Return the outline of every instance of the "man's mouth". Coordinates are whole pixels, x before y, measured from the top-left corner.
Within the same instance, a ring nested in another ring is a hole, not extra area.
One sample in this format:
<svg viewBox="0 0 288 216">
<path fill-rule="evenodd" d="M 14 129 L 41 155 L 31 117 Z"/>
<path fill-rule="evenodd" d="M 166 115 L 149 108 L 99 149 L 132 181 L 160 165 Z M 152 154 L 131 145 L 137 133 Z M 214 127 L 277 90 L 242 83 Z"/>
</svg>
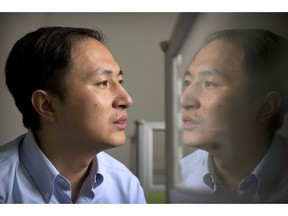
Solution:
<svg viewBox="0 0 288 216">
<path fill-rule="evenodd" d="M 122 117 L 113 122 L 113 124 L 116 128 L 120 130 L 124 130 L 126 127 L 127 126 L 126 121 L 128 117 L 127 115 L 123 115 Z"/>
<path fill-rule="evenodd" d="M 183 120 L 183 129 L 186 130 L 191 130 L 200 123 L 198 122 L 192 118 L 190 117 L 183 117 L 182 122 Z"/>
</svg>

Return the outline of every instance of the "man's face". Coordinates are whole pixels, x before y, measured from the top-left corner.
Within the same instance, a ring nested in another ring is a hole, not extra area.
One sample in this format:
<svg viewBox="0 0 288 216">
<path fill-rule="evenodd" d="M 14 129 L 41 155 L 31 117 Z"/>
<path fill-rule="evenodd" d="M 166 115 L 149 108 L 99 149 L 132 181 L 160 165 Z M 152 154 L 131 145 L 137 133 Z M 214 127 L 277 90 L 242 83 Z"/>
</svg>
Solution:
<svg viewBox="0 0 288 216">
<path fill-rule="evenodd" d="M 243 62 L 244 54 L 242 49 L 230 42 L 222 40 L 215 40 L 206 45 L 198 54 L 195 59 L 189 67 L 184 79 L 184 84 L 185 88 L 181 96 L 181 101 L 183 124 L 183 142 L 188 145 L 209 151 L 225 147 L 228 151 L 233 145 L 237 148 L 241 148 L 240 143 L 253 133 L 253 127 L 256 120 L 257 106 L 252 96 L 249 84 L 249 80 L 243 68 Z"/>
<path fill-rule="evenodd" d="M 63 136 L 67 136 L 68 140 L 70 139 L 71 145 L 76 144 L 94 151 L 102 150 L 121 145 L 125 143 L 125 132 L 127 115 L 126 110 L 132 103 L 132 99 L 123 87 L 123 78 L 119 66 L 108 49 L 95 39 L 89 38 L 74 41 L 71 52 L 72 62 L 72 67 L 65 79 L 65 83 L 67 91 L 63 101 L 58 101 L 56 108 L 59 130 L 63 131 Z"/>
</svg>

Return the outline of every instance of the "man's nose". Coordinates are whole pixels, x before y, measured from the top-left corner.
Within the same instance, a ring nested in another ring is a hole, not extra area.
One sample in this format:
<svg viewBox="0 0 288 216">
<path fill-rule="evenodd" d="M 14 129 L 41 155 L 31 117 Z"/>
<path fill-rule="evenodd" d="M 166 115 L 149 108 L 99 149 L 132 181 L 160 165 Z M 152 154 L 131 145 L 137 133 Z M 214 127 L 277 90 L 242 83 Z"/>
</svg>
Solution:
<svg viewBox="0 0 288 216">
<path fill-rule="evenodd" d="M 122 109 L 126 109 L 130 107 L 133 103 L 133 99 L 132 98 L 126 90 L 121 84 L 120 86 L 117 90 L 117 94 L 116 98 L 114 102 L 114 106 L 117 107 L 121 108 Z"/>
<path fill-rule="evenodd" d="M 200 105 L 200 103 L 197 97 L 197 95 L 195 91 L 195 89 L 193 89 L 193 86 L 191 86 L 187 88 L 182 92 L 181 99 L 181 106 L 182 108 L 187 110 L 190 109 L 195 109 L 199 107 Z"/>
</svg>

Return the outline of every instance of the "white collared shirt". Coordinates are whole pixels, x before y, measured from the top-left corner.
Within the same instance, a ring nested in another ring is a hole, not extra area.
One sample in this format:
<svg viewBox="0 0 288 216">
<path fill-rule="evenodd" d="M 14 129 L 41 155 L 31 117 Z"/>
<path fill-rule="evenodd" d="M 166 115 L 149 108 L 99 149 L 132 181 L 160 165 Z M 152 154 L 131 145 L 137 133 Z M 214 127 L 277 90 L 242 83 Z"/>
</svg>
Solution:
<svg viewBox="0 0 288 216">
<path fill-rule="evenodd" d="M 264 157 L 250 175 L 241 181 L 238 188 L 238 194 L 239 200 L 243 197 L 245 201 L 256 203 L 288 203 L 288 140 L 284 137 L 276 134 L 271 145 Z M 181 170 L 181 176 L 180 185 L 193 191 L 200 192 L 206 194 L 214 194 L 218 193 L 223 194 L 225 189 L 222 183 L 213 171 L 211 163 L 211 159 L 208 152 L 201 150 L 197 150 L 192 153 L 181 160 L 180 164 Z"/>
<path fill-rule="evenodd" d="M 31 131 L 21 136 L 11 142 L 0 147 L 0 177 L 1 181 L 0 188 L 0 203 L 72 203 L 71 198 L 71 189 L 70 182 L 61 175 L 58 171 L 43 153 L 37 144 Z M 87 177 L 83 184 L 76 203 L 87 203 L 91 204 L 96 203 L 146 203 L 144 193 L 138 179 L 121 163 L 104 152 L 102 152 L 96 155 Z"/>
</svg>

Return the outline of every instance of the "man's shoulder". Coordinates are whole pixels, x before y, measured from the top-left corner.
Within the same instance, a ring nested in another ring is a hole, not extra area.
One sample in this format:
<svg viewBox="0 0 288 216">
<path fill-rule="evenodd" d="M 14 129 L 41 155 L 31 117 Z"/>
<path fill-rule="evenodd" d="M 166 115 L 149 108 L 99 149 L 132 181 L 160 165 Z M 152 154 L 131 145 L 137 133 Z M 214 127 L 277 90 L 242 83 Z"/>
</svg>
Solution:
<svg viewBox="0 0 288 216">
<path fill-rule="evenodd" d="M 192 189 L 204 191 L 210 190 L 208 186 L 204 183 L 203 179 L 206 174 L 210 173 L 208 166 L 209 153 L 206 151 L 199 149 L 198 149 L 193 152 L 182 159 L 180 164 L 181 168 L 180 171 L 182 172 L 180 173 L 181 179 L 181 184 L 186 187 L 188 187 Z"/>
<path fill-rule="evenodd" d="M 115 158 L 111 156 L 105 152 L 101 152 L 97 154 L 98 167 L 98 171 L 102 176 L 103 174 L 105 184 L 109 183 L 111 188 L 115 183 L 119 188 L 119 185 L 126 185 L 125 187 L 129 185 L 129 187 L 134 187 L 133 191 L 139 189 L 140 183 L 138 177 L 121 162 Z"/>
<path fill-rule="evenodd" d="M 0 170 L 1 170 L 0 174 L 0 178 L 2 183 L 0 186 L 0 203 L 4 203 L 8 195 L 11 191 L 10 190 L 13 186 L 14 178 L 20 163 L 19 150 L 19 144 L 20 144 L 23 137 L 22 135 L 14 140 L 5 144 L 1 146 L 0 147 Z"/>
<path fill-rule="evenodd" d="M 103 182 L 97 187 L 98 195 L 101 194 L 104 196 L 103 199 L 109 199 L 108 204 L 109 202 L 116 203 L 146 203 L 144 194 L 143 189 L 138 178 L 121 162 L 115 158 L 111 156 L 105 152 L 101 152 L 97 154 L 98 167 L 98 171 L 103 177 Z M 110 197 L 109 194 L 113 193 L 114 195 Z"/>
<path fill-rule="evenodd" d="M 115 158 L 111 156 L 105 152 L 101 152 L 97 154 L 97 158 L 99 165 L 107 171 L 108 170 L 113 171 L 111 170 L 116 170 L 118 171 L 131 173 L 131 171 L 121 162 Z"/>
<path fill-rule="evenodd" d="M 192 166 L 196 166 L 200 164 L 198 163 L 204 163 L 208 158 L 209 153 L 206 151 L 199 149 L 197 149 L 190 154 L 186 156 L 181 160 L 181 164 L 182 168 L 186 167 L 187 166 L 191 167 Z"/>
<path fill-rule="evenodd" d="M 0 147 L 0 167 L 5 166 L 10 163 L 17 163 L 19 160 L 19 145 L 22 139 L 24 138 L 25 134 L 24 134 L 9 142 L 1 146 Z"/>
</svg>

